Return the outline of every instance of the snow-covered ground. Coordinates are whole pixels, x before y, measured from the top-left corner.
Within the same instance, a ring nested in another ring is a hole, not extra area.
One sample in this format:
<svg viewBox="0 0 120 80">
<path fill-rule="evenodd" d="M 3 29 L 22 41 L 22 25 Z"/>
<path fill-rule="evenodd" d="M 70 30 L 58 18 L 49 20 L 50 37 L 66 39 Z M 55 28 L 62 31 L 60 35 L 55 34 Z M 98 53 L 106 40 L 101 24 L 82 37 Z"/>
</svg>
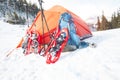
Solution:
<svg viewBox="0 0 120 80">
<path fill-rule="evenodd" d="M 8 52 L 14 48 L 16 47 L 22 36 L 24 36 L 25 32 L 25 28 L 23 26 L 19 25 L 11 25 L 7 23 L 0 21 L 0 80 L 120 80 L 120 34 L 120 29 L 116 29 L 110 30 L 105 31 L 93 32 L 93 37 L 86 39 L 86 41 L 91 42 L 95 42 L 97 45 L 97 47 L 95 48 L 88 47 L 83 49 L 79 49 L 71 52 L 63 52 L 59 60 L 54 64 L 46 64 L 45 61 L 46 59 L 43 57 L 36 54 L 32 54 L 25 56 L 23 54 L 21 49 L 18 49 L 13 52 L 10 56 L 6 57 L 7 53 Z"/>
</svg>

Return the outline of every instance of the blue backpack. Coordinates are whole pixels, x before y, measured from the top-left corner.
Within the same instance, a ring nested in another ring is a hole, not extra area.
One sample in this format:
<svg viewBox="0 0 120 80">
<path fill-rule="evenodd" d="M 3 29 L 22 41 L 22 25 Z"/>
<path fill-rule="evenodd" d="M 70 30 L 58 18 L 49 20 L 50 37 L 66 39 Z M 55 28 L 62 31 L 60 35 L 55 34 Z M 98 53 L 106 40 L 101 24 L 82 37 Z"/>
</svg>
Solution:
<svg viewBox="0 0 120 80">
<path fill-rule="evenodd" d="M 59 22 L 59 29 L 62 30 L 64 28 L 68 28 L 69 34 L 70 37 L 68 41 L 68 45 L 74 45 L 78 48 L 79 48 L 80 42 L 80 38 L 76 33 L 75 25 L 72 19 L 72 17 L 69 13 L 65 12 L 66 13 L 61 14 Z"/>
</svg>

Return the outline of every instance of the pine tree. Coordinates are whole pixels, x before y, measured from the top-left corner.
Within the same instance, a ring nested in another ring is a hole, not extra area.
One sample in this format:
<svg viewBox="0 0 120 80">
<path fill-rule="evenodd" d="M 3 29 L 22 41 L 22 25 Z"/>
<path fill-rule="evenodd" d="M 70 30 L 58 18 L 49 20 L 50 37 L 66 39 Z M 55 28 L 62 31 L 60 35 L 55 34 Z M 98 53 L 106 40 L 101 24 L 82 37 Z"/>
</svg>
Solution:
<svg viewBox="0 0 120 80">
<path fill-rule="evenodd" d="M 100 23 L 101 25 L 99 17 L 97 17 L 97 30 L 100 30 Z"/>
<path fill-rule="evenodd" d="M 25 0 L 0 0 L 0 14 L 3 14 L 1 15 L 0 16 L 0 17 L 3 16 L 6 18 L 5 21 L 9 20 L 7 19 L 11 20 L 9 19 L 13 20 L 11 19 L 17 19 L 17 17 L 14 17 L 14 14 L 18 16 L 18 20 L 23 19 L 24 16 L 24 19 L 25 19 L 29 18 L 27 17 L 32 18 L 30 20 L 32 21 L 38 12 L 39 10 L 37 6 L 36 5 L 36 4 L 27 3 L 27 1 Z M 28 15 L 28 16 L 22 14 L 24 14 L 24 13 Z M 25 18 L 26 16 L 27 18 Z M 26 20 L 23 20 L 25 21 L 26 21 Z"/>
<path fill-rule="evenodd" d="M 117 20 L 118 18 L 117 23 L 118 21 L 117 25 L 120 29 L 120 7 L 117 14 Z"/>
<path fill-rule="evenodd" d="M 4 2 L 6 0 L 0 0 L 0 3 Z"/>
<path fill-rule="evenodd" d="M 104 15 L 104 14 L 103 12 L 102 17 L 100 26 L 100 30 L 105 30 L 109 29 L 109 23 L 107 19 Z"/>
<path fill-rule="evenodd" d="M 117 28 L 117 17 L 115 11 L 112 17 L 111 23 L 113 28 Z"/>
</svg>

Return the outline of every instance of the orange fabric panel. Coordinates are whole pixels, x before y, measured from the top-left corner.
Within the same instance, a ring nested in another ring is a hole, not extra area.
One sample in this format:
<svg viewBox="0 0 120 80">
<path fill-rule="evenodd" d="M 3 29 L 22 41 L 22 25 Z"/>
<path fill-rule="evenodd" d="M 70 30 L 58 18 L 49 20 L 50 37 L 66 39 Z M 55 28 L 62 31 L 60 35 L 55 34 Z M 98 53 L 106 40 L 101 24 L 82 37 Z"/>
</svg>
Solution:
<svg viewBox="0 0 120 80">
<path fill-rule="evenodd" d="M 53 6 L 52 8 L 48 9 L 48 11 L 57 12 L 61 14 L 65 12 L 68 12 L 68 10 L 61 6 L 57 5 Z"/>
<path fill-rule="evenodd" d="M 74 23 L 76 27 L 77 33 L 79 36 L 83 36 L 88 34 L 92 35 L 92 34 L 88 26 L 80 17 L 73 13 L 69 11 L 70 14 L 72 15 Z"/>
<path fill-rule="evenodd" d="M 31 29 L 32 29 L 36 28 L 34 29 L 39 30 L 37 31 L 41 34 L 43 34 L 43 29 L 45 34 L 46 33 L 48 32 L 47 26 L 48 24 L 49 31 L 50 30 L 51 30 L 57 27 L 58 25 L 59 20 L 58 22 L 59 18 L 59 15 L 61 15 L 56 12 L 50 12 L 46 11 L 48 12 L 44 12 L 45 17 L 47 24 L 46 26 L 45 20 L 44 19 L 42 24 L 41 14 L 40 16 L 39 14 L 39 16 L 35 22 L 34 25 L 33 24 Z M 43 27 L 42 25 L 43 23 Z M 35 25 L 36 25 L 36 26 L 35 27 Z"/>
</svg>

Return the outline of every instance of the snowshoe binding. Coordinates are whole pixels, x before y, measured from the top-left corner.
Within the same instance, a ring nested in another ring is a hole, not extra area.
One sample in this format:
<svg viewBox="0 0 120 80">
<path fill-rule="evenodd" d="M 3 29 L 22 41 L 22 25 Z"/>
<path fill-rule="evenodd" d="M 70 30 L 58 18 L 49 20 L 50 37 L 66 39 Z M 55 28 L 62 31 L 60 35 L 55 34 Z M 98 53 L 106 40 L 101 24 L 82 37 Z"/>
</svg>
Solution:
<svg viewBox="0 0 120 80">
<path fill-rule="evenodd" d="M 56 39 L 52 41 L 49 46 L 45 52 L 45 53 L 47 57 L 46 63 L 50 64 L 51 63 L 55 63 L 59 58 L 61 54 L 61 53 L 65 46 L 68 40 L 69 35 L 68 34 L 68 29 L 66 28 L 62 30 L 56 34 L 55 38 Z"/>
</svg>

